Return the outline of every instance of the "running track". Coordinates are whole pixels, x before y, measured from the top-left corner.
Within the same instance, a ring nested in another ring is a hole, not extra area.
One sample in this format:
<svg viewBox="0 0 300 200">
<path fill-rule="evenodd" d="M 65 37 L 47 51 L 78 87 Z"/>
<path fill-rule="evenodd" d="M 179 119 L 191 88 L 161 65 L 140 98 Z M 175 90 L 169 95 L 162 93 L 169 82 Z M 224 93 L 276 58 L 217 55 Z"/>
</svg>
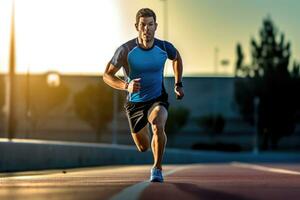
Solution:
<svg viewBox="0 0 300 200">
<path fill-rule="evenodd" d="M 128 200 L 156 200 L 160 199 L 171 200 L 181 199 L 186 200 L 257 200 L 263 199 L 272 200 L 295 200 L 300 199 L 300 164 L 255 164 L 239 163 L 231 162 L 233 163 L 214 164 L 174 165 L 167 165 L 164 167 L 165 183 L 149 183 L 148 181 L 150 166 L 143 165 L 137 166 L 117 166 L 73 169 L 62 171 L 57 170 L 47 171 L 0 174 L 0 200 L 75 200 L 79 199 L 90 200 Z"/>
</svg>

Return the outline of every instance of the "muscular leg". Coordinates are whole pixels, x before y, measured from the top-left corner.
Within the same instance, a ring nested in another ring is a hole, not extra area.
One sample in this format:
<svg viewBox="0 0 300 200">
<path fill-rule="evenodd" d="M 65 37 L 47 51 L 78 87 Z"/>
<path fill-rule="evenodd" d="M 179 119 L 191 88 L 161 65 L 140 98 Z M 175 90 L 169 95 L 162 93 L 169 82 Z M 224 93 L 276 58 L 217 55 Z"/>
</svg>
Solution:
<svg viewBox="0 0 300 200">
<path fill-rule="evenodd" d="M 162 160 L 167 139 L 164 128 L 165 128 L 166 121 L 168 116 L 168 113 L 165 107 L 158 105 L 151 109 L 150 111 L 148 119 L 151 124 L 152 129 L 153 133 L 152 142 L 151 141 L 152 150 L 154 158 L 154 163 L 153 167 L 155 167 L 159 169 L 162 169 Z"/>
<path fill-rule="evenodd" d="M 137 147 L 137 149 L 141 152 L 146 152 L 150 145 L 150 141 L 148 131 L 148 129 L 147 124 L 145 127 L 141 129 L 138 133 L 131 133 L 134 141 Z"/>
</svg>

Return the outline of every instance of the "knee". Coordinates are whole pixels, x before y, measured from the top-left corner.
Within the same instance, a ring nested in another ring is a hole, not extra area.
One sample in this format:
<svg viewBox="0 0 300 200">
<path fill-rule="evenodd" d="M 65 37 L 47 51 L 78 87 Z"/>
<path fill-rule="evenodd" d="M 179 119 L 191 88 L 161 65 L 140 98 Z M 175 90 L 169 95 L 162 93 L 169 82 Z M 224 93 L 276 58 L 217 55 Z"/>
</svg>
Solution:
<svg viewBox="0 0 300 200">
<path fill-rule="evenodd" d="M 152 124 L 153 134 L 163 134 L 164 132 L 164 124 L 160 123 L 154 123 Z"/>
<path fill-rule="evenodd" d="M 149 148 L 149 145 L 140 145 L 136 148 L 138 148 L 138 151 L 142 152 L 146 152 Z"/>
</svg>

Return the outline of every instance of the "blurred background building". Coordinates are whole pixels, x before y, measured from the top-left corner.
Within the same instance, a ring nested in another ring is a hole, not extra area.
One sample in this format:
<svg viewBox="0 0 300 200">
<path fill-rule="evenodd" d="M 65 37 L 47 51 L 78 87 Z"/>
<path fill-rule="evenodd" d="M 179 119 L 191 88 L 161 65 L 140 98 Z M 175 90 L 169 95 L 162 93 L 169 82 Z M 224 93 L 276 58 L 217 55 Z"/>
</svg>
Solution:
<svg viewBox="0 0 300 200">
<path fill-rule="evenodd" d="M 136 13 L 139 8 L 150 7 L 157 13 L 158 28 L 157 37 L 171 41 L 181 53 L 184 61 L 184 87 L 186 95 L 183 101 L 176 101 L 173 92 L 172 66 L 167 62 L 165 72 L 166 78 L 165 82 L 171 104 L 167 126 L 168 146 L 176 148 L 234 151 L 248 151 L 253 149 L 294 151 L 300 149 L 299 67 L 299 41 L 300 29 L 298 25 L 300 3 L 295 0 L 282 1 L 278 0 L 246 1 L 189 0 L 125 1 L 120 0 L 56 1 L 14 0 L 0 0 L 0 137 L 106 143 L 133 144 L 123 106 L 126 93 L 113 90 L 103 83 L 102 76 L 104 68 L 118 46 L 136 36 L 134 26 Z M 9 133 L 8 96 L 12 90 L 13 134 Z M 9 90 L 9 83 L 13 83 L 13 88 Z"/>
</svg>

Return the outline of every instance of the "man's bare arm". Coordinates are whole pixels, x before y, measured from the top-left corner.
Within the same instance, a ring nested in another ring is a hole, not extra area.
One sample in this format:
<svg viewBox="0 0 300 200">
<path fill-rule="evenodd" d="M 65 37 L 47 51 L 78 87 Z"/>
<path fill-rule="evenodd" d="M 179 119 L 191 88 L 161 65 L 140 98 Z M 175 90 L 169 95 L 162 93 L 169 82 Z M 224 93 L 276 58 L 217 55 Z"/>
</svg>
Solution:
<svg viewBox="0 0 300 200">
<path fill-rule="evenodd" d="M 107 64 L 103 77 L 104 82 L 110 86 L 116 89 L 128 91 L 130 93 L 134 93 L 139 91 L 141 87 L 140 84 L 140 78 L 134 79 L 132 80 L 128 83 L 125 81 L 116 76 L 116 74 L 120 68 L 115 67 L 115 66 L 110 63 Z"/>
<path fill-rule="evenodd" d="M 125 81 L 121 79 L 117 76 L 116 75 L 120 68 L 118 68 L 113 65 L 109 62 L 106 67 L 103 77 L 104 82 L 110 86 L 116 89 L 123 90 L 127 90 L 128 85 Z"/>
<path fill-rule="evenodd" d="M 177 55 L 175 61 L 174 59 L 172 63 L 173 67 L 175 80 L 175 84 L 176 83 L 182 82 L 182 78 L 183 66 L 182 60 L 180 55 L 178 51 L 177 50 Z"/>
<path fill-rule="evenodd" d="M 182 99 L 184 95 L 184 91 L 182 87 L 182 81 L 183 65 L 181 57 L 178 51 L 177 52 L 176 60 L 175 58 L 172 63 L 174 72 L 175 82 L 174 92 L 175 92 L 177 100 L 178 99 Z"/>
</svg>

